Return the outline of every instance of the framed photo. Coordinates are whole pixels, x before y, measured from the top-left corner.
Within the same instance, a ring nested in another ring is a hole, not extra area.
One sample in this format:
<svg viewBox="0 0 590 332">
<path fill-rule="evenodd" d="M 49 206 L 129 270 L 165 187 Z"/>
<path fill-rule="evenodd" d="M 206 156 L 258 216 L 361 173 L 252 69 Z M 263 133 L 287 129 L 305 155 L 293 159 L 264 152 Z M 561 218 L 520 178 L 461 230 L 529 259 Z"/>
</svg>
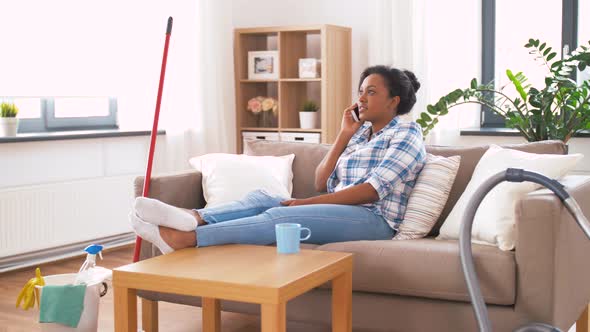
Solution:
<svg viewBox="0 0 590 332">
<path fill-rule="evenodd" d="M 321 62 L 319 59 L 311 58 L 299 58 L 299 78 L 319 78 L 321 70 Z"/>
<path fill-rule="evenodd" d="M 279 56 L 278 51 L 249 51 L 248 54 L 248 79 L 279 79 Z"/>
</svg>

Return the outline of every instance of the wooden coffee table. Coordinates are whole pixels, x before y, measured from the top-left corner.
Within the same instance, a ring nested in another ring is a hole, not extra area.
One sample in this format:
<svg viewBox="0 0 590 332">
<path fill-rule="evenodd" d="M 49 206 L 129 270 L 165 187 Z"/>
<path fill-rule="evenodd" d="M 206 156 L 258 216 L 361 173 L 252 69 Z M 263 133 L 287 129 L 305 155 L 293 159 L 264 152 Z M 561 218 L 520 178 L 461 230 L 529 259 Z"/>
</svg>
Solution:
<svg viewBox="0 0 590 332">
<path fill-rule="evenodd" d="M 275 247 L 247 245 L 227 245 L 210 247 L 185 249 L 113 269 L 115 331 L 137 331 L 137 307 L 136 290 L 145 290 L 202 297 L 203 331 L 220 331 L 220 299 L 261 304 L 261 318 L 262 332 L 286 331 L 286 302 L 332 279 L 332 330 L 351 332 L 352 326 L 352 254 L 346 253 L 302 249 L 300 253 L 290 255 L 278 254 Z"/>
</svg>

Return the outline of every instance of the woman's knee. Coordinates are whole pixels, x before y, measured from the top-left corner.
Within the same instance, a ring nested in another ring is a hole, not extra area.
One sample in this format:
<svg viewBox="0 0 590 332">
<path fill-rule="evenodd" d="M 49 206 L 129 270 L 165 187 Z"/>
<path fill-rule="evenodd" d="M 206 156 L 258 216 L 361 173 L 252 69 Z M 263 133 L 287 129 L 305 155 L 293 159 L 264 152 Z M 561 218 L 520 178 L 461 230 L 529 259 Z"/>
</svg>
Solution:
<svg viewBox="0 0 590 332">
<path fill-rule="evenodd" d="M 260 190 L 255 190 L 248 193 L 245 197 L 245 199 L 257 205 L 260 205 L 266 207 L 273 207 L 279 205 L 284 199 L 277 195 L 274 195 L 262 189 L 258 189 Z"/>
<path fill-rule="evenodd" d="M 289 207 L 285 206 L 280 206 L 276 207 L 273 207 L 269 209 L 264 212 L 268 217 L 269 219 L 274 220 L 286 217 L 287 216 L 286 211 Z"/>
</svg>

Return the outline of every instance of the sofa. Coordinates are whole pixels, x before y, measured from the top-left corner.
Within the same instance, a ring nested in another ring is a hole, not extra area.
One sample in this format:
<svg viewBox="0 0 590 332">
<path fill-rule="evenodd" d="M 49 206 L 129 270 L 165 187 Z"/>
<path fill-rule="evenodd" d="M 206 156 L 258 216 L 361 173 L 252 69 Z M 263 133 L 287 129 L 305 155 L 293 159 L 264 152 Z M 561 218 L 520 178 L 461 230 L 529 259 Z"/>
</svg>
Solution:
<svg viewBox="0 0 590 332">
<path fill-rule="evenodd" d="M 447 203 L 436 225 L 427 237 L 413 240 L 356 241 L 304 246 L 315 250 L 340 251 L 354 253 L 353 288 L 353 331 L 476 331 L 477 327 L 460 264 L 458 240 L 435 240 L 442 224 L 468 183 L 476 165 L 488 146 L 466 147 L 427 146 L 427 153 L 445 156 L 461 155 L 461 163 Z M 580 328 L 588 326 L 587 306 L 590 299 L 590 242 L 584 235 L 557 197 L 547 190 L 541 189 L 528 194 L 516 204 L 517 243 L 514 251 L 502 251 L 496 247 L 472 244 L 475 265 L 494 331 L 510 331 L 523 324 L 534 321 L 549 323 L 566 331 L 580 317 Z M 303 198 L 321 194 L 314 190 L 313 171 L 331 147 L 327 144 L 318 144 L 262 141 L 249 141 L 245 146 L 245 153 L 251 155 L 283 155 L 294 153 L 293 174 L 293 197 Z M 201 183 L 201 173 L 194 171 L 186 173 L 152 177 L 149 196 L 182 208 L 199 208 L 205 205 Z M 287 307 L 287 319 L 328 326 L 331 321 L 331 291 L 328 283 L 290 301 Z M 147 331 L 157 331 L 157 302 L 162 301 L 200 306 L 200 298 L 182 295 L 138 291 L 144 312 L 143 328 Z M 562 182 L 580 205 L 586 215 L 590 217 L 590 177 L 567 175 Z M 534 153 L 566 154 L 566 147 L 561 141 L 544 141 L 503 147 Z M 259 315 L 259 305 L 222 300 L 222 310 Z M 156 247 L 144 240 L 139 259 L 146 259 L 161 254 Z M 144 178 L 139 176 L 135 181 L 135 195 L 141 196 Z"/>
</svg>

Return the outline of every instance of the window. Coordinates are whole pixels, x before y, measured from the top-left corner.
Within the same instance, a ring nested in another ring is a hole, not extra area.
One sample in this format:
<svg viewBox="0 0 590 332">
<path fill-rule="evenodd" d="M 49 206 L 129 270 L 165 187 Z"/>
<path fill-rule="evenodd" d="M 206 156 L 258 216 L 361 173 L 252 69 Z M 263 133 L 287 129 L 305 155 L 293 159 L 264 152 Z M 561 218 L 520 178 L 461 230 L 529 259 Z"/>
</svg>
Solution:
<svg viewBox="0 0 590 332">
<path fill-rule="evenodd" d="M 540 63 L 536 62 L 524 47 L 530 38 L 539 39 L 551 46 L 561 59 L 563 49 L 574 50 L 578 44 L 577 28 L 578 22 L 578 0 L 547 1 L 542 4 L 534 0 L 521 0 L 517 1 L 501 0 L 482 0 L 482 54 L 482 82 L 487 83 L 493 80 L 496 88 L 503 86 L 509 82 L 505 73 L 507 69 L 517 72 L 523 72 L 532 86 L 544 86 L 545 73 L 540 68 Z M 504 127 L 504 120 L 488 109 L 482 107 L 481 127 Z M 512 91 L 508 88 L 504 91 L 509 95 L 516 95 L 516 90 Z M 584 3 L 590 0 L 579 0 Z"/>
<path fill-rule="evenodd" d="M 578 34 L 577 45 L 587 45 L 590 41 L 590 21 L 586 19 L 587 20 L 580 19 L 582 13 L 586 13 L 590 12 L 590 0 L 579 0 L 579 7 L 577 12 L 578 24 Z M 579 73 L 578 78 L 579 83 L 584 80 L 590 80 L 590 68 L 586 68 L 584 71 Z"/>
<path fill-rule="evenodd" d="M 117 99 L 112 97 L 1 97 L 0 101 L 15 103 L 19 110 L 19 114 L 20 122 L 18 132 L 23 133 L 68 130 L 97 129 L 117 129 Z"/>
</svg>

